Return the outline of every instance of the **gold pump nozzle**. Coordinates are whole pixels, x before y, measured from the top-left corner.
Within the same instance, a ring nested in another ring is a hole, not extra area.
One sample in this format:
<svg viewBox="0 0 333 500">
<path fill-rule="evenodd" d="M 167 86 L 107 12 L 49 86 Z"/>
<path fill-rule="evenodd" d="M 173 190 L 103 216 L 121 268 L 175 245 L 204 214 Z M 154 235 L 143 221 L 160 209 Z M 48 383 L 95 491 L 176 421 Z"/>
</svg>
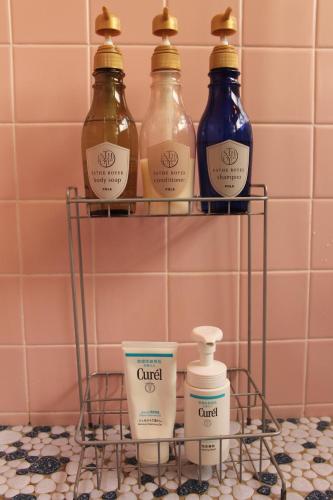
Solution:
<svg viewBox="0 0 333 500">
<path fill-rule="evenodd" d="M 162 37 L 167 37 L 176 35 L 178 32 L 178 22 L 176 17 L 170 15 L 167 7 L 164 6 L 163 13 L 154 17 L 152 24 L 152 31 L 154 35 Z"/>
<path fill-rule="evenodd" d="M 108 36 L 117 36 L 121 33 L 121 29 L 120 22 L 119 18 L 110 12 L 104 5 L 102 8 L 102 13 L 96 17 L 95 24 L 95 30 L 96 34 L 107 37 Z"/>
<path fill-rule="evenodd" d="M 102 13 L 97 16 L 95 22 L 95 33 L 106 38 L 104 42 L 98 49 L 94 58 L 94 69 L 103 68 L 123 69 L 122 55 L 118 47 L 113 44 L 112 37 L 117 36 L 121 33 L 120 19 L 117 16 L 109 11 L 107 7 L 103 6 L 102 9 Z"/>
<path fill-rule="evenodd" d="M 176 35 L 178 32 L 178 22 L 176 17 L 170 15 L 168 7 L 164 7 L 162 14 L 155 16 L 152 22 L 152 33 L 157 36 L 162 37 L 162 44 L 156 47 L 152 56 L 152 71 L 165 69 L 176 70 L 180 70 L 180 57 L 177 48 L 170 44 L 169 37 Z"/>
<path fill-rule="evenodd" d="M 229 6 L 224 13 L 214 16 L 211 22 L 211 31 L 212 35 L 225 37 L 234 35 L 237 31 L 237 22 L 236 17 L 232 16 L 231 15 L 232 10 Z"/>
<path fill-rule="evenodd" d="M 231 15 L 232 10 L 229 6 L 225 12 L 217 15 L 212 18 L 211 25 L 211 32 L 213 35 L 221 37 L 221 42 L 219 45 L 215 46 L 210 56 L 210 69 L 225 67 L 238 69 L 238 54 L 236 48 L 232 45 L 229 44 L 226 38 L 237 33 L 237 18 Z"/>
</svg>

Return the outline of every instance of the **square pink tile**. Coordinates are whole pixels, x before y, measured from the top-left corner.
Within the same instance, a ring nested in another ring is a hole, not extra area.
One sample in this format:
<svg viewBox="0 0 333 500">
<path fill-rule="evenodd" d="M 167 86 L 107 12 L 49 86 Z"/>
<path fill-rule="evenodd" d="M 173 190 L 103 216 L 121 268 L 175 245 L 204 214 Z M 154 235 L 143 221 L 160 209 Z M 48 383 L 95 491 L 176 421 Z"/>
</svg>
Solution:
<svg viewBox="0 0 333 500">
<path fill-rule="evenodd" d="M 333 266 L 333 231 L 332 226 L 333 204 L 333 200 L 314 200 L 313 205 L 312 230 L 312 260 L 311 264 L 313 269 L 331 269 Z"/>
<path fill-rule="evenodd" d="M 165 271 L 166 267 L 166 219 L 117 219 L 115 218 L 110 220 L 98 220 L 94 221 L 95 238 L 95 269 L 97 273 L 110 272 L 152 272 Z"/>
<path fill-rule="evenodd" d="M 28 382 L 29 386 L 30 411 L 34 412 L 77 412 L 79 409 L 79 404 L 77 382 L 76 359 L 74 346 L 70 346 L 46 347 L 27 347 L 27 358 L 29 378 Z M 89 355 L 91 372 L 95 369 L 94 356 L 94 349 L 90 348 Z"/>
<path fill-rule="evenodd" d="M 278 340 L 305 339 L 306 331 L 308 284 L 308 273 L 268 273 L 267 314 L 267 335 L 268 339 Z M 257 339 L 262 339 L 262 306 L 263 284 L 261 274 L 254 274 L 252 278 L 252 338 Z M 247 322 L 248 318 L 247 289 L 248 284 L 247 275 L 241 274 L 241 281 L 240 326 L 241 338 L 247 341 L 248 327 Z"/>
<path fill-rule="evenodd" d="M 315 129 L 315 154 L 314 177 L 314 193 L 316 197 L 333 197 L 333 181 L 331 173 L 331 164 L 330 159 L 333 152 L 333 126 L 317 126 Z"/>
<path fill-rule="evenodd" d="M 310 305 L 309 328 L 309 336 L 315 338 L 332 337 L 332 328 L 331 328 L 333 317 L 332 303 L 333 289 L 333 273 L 329 272 L 322 273 L 316 272 L 311 272 L 310 291 Z"/>
<path fill-rule="evenodd" d="M 2 125 L 0 128 L 0 162 L 2 166 L 0 173 L 0 199 L 16 199 L 16 191 L 14 169 L 14 156 L 13 133 L 13 125 Z"/>
<path fill-rule="evenodd" d="M 316 110 L 315 117 L 316 123 L 332 123 L 333 119 L 333 99 L 331 91 L 333 83 L 333 73 L 332 69 L 333 61 L 333 50 L 318 50 L 316 53 L 316 103 L 315 101 Z"/>
<path fill-rule="evenodd" d="M 17 225 L 16 208 L 15 203 L 5 202 L 0 202 L 0 227 L 2 232 L 2 236 L 0 239 L 0 273 L 19 273 L 19 256 L 17 232 Z"/>
<path fill-rule="evenodd" d="M 333 47 L 333 37 L 332 28 L 330 20 L 332 19 L 333 13 L 333 5 L 331 0 L 318 0 L 317 5 L 317 46 L 322 47 Z"/>
<path fill-rule="evenodd" d="M 96 289 L 96 314 L 98 342 L 107 344 L 114 343 L 119 343 L 124 340 L 166 340 L 166 276 L 143 276 L 137 275 L 135 276 L 99 276 L 95 277 Z"/>
<path fill-rule="evenodd" d="M 312 159 L 313 152 L 312 141 L 312 127 L 305 125 L 300 126 L 294 125 L 278 125 L 256 124 L 253 127 L 254 139 L 254 149 L 252 179 L 252 183 L 266 183 L 270 197 L 293 197 L 311 197 Z M 285 151 L 288 150 L 288 160 L 286 160 Z"/>
<path fill-rule="evenodd" d="M 66 217 L 66 211 L 64 203 L 54 203 L 22 202 L 20 205 L 20 221 L 22 242 L 23 268 L 24 273 L 30 274 L 51 273 L 69 273 L 69 262 Z M 90 227 L 86 220 L 82 225 L 82 235 L 83 257 L 86 271 L 91 270 L 91 254 L 89 232 Z"/>
<path fill-rule="evenodd" d="M 0 72 L 2 76 L 1 78 L 0 91 L 0 122 L 10 122 L 13 120 L 12 97 L 12 90 L 11 67 L 11 57 L 10 48 L 3 45 L 0 49 Z"/>
<path fill-rule="evenodd" d="M 9 15 L 8 4 L 9 4 L 8 0 L 0 0 L 0 43 L 10 43 L 9 22 Z"/>
<path fill-rule="evenodd" d="M 308 47 L 312 46 L 314 42 L 315 22 L 315 4 L 314 0 L 294 0 L 291 2 L 288 0 L 244 0 L 244 36 L 243 41 L 244 45 L 261 46 L 279 46 Z"/>
<path fill-rule="evenodd" d="M 22 46 L 14 49 L 15 94 L 16 110 L 16 120 L 20 122 L 65 122 L 82 121 L 88 112 L 88 49 L 84 47 L 52 46 L 47 47 L 29 46 Z"/>
<path fill-rule="evenodd" d="M 64 273 L 69 271 L 69 264 L 67 234 L 66 229 L 66 211 L 63 203 L 20 203 L 20 219 L 22 243 L 23 265 L 23 272 L 29 274 L 52 273 Z"/>
<path fill-rule="evenodd" d="M 12 426 L 21 425 L 28 425 L 29 423 L 29 413 L 22 413 L 24 412 L 16 413 L 2 413 L 1 411 L 0 415 L 0 419 L 2 422 L 6 422 L 6 425 L 14 425 Z"/>
<path fill-rule="evenodd" d="M 245 48 L 243 52 L 243 79 L 246 83 L 243 88 L 243 99 L 246 110 L 251 120 L 257 122 L 280 123 L 311 123 L 312 119 L 313 83 L 313 59 L 311 50 L 301 49 L 297 50 L 287 49 Z M 298 92 L 291 92 L 290 87 L 291 80 L 294 89 Z"/>
<path fill-rule="evenodd" d="M 23 348 L 19 347 L 0 347 L 0 360 L 1 372 L 8 375 L 0 377 L 1 408 L 7 412 L 25 412 L 28 410 L 26 388 L 24 354 Z"/>
<path fill-rule="evenodd" d="M 304 362 L 305 352 L 305 342 L 294 341 L 290 342 L 269 342 L 267 346 L 267 400 L 269 404 L 276 405 L 291 405 L 295 406 L 303 403 Z M 261 343 L 256 343 L 253 345 L 252 372 L 255 384 L 261 389 L 262 364 L 261 349 Z M 241 366 L 246 368 L 247 350 L 247 345 L 242 343 L 240 354 Z"/>
<path fill-rule="evenodd" d="M 300 200 L 271 200 L 268 204 L 268 268 L 271 270 L 303 270 L 308 268 L 309 248 L 310 201 Z M 252 263 L 253 269 L 262 269 L 262 248 L 263 222 L 261 216 L 252 217 L 253 234 L 252 245 L 253 252 Z M 243 217 L 241 226 L 242 232 L 241 261 L 243 270 L 247 269 L 247 223 Z"/>
<path fill-rule="evenodd" d="M 70 278 L 65 276 L 31 277 L 27 276 L 23 278 L 23 295 L 25 330 L 26 340 L 27 344 L 74 344 L 75 340 L 74 333 L 74 326 Z M 93 300 L 92 277 L 85 279 L 85 290 L 87 317 L 87 324 L 88 338 L 89 342 L 93 342 L 94 337 L 93 312 Z M 78 311 L 80 315 L 80 304 L 78 304 Z"/>
<path fill-rule="evenodd" d="M 66 2 L 66 0 L 59 0 L 53 5 L 51 12 L 49 4 L 40 0 L 32 0 L 28 2 L 22 2 L 19 0 L 12 0 L 13 37 L 15 43 L 87 43 L 86 14 L 86 9 L 81 0 L 71 0 L 71 2 Z"/>
<path fill-rule="evenodd" d="M 122 349 L 120 345 L 107 345 L 105 346 L 97 346 L 97 350 L 98 370 L 101 371 L 124 371 L 124 357 Z"/>
<path fill-rule="evenodd" d="M 306 404 L 314 403 L 319 404 L 326 404 L 332 402 L 332 390 L 333 368 L 332 360 L 333 358 L 333 340 L 325 340 L 321 341 L 309 341 L 308 350 L 307 379 Z"/>
<path fill-rule="evenodd" d="M 239 218 L 233 217 L 220 217 L 204 219 L 198 218 L 188 218 L 173 218 L 168 222 L 169 226 L 168 233 L 168 259 L 170 271 L 230 271 L 237 270 L 239 265 Z"/>
<path fill-rule="evenodd" d="M 305 408 L 305 416 L 308 417 L 314 417 L 321 418 L 317 416 L 332 416 L 333 414 L 333 404 L 314 404 L 316 405 L 310 404 L 312 405 L 306 405 Z"/>
<path fill-rule="evenodd" d="M 237 367 L 238 363 L 238 347 L 237 343 L 225 342 L 221 342 L 216 345 L 215 359 L 219 360 L 226 364 L 228 368 L 232 368 Z M 178 348 L 177 357 L 177 368 L 182 369 L 186 369 L 187 365 L 192 361 L 199 359 L 199 354 L 198 349 L 196 344 L 188 345 L 190 344 L 179 344 Z"/>
<path fill-rule="evenodd" d="M 81 125 L 58 125 L 46 124 L 44 125 L 20 125 L 16 127 L 16 142 L 19 194 L 21 199 L 64 199 L 67 186 L 77 186 L 83 193 L 83 171 L 81 155 Z"/>
<path fill-rule="evenodd" d="M 50 413 L 45 412 L 41 413 L 30 413 L 30 419 L 29 423 L 32 425 L 45 425 L 45 421 L 49 425 L 62 425 L 60 426 L 69 425 L 77 425 L 79 418 L 79 412 L 74 413 L 76 412 L 59 413 L 54 412 Z"/>
<path fill-rule="evenodd" d="M 200 275 L 196 276 L 186 275 L 175 275 L 169 277 L 169 336 L 170 340 L 181 342 L 191 342 L 191 332 L 194 327 L 202 325 L 212 325 L 220 327 L 223 331 L 225 341 L 235 341 L 238 337 L 238 323 L 237 319 L 238 311 L 238 279 L 237 275 Z"/>
<path fill-rule="evenodd" d="M 33 203 L 20 203 L 20 219 L 22 243 L 23 267 L 24 273 L 63 273 L 69 271 L 68 245 L 67 241 L 66 224 L 66 213 L 64 203 Z"/>
<path fill-rule="evenodd" d="M 22 334 L 21 311 L 21 302 L 20 283 L 18 277 L 0 277 L 0 314 L 2 325 L 0 339 L 0 344 L 4 344 L 8 345 L 15 344 L 19 345 L 23 342 Z"/>
<path fill-rule="evenodd" d="M 277 418 L 284 418 L 284 419 L 292 417 L 295 418 L 299 418 L 303 416 L 303 406 L 272 406 L 271 408 L 273 412 L 274 417 Z M 257 417 L 260 418 L 260 415 Z"/>
</svg>

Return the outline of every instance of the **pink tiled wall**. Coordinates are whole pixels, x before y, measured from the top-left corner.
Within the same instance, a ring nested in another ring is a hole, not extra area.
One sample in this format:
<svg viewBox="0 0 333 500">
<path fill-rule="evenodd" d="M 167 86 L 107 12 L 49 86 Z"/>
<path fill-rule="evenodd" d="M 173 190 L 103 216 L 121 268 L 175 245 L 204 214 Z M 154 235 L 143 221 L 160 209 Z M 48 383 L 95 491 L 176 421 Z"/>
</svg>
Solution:
<svg viewBox="0 0 333 500">
<path fill-rule="evenodd" d="M 240 29 L 236 39 L 241 53 L 244 104 L 255 128 L 254 181 L 267 183 L 270 195 L 268 397 L 278 415 L 333 414 L 333 343 L 332 334 L 333 312 L 333 176 L 331 172 L 333 147 L 333 0 L 197 0 L 170 0 L 171 11 L 179 18 L 180 32 L 176 39 L 182 58 L 185 105 L 196 123 L 200 119 L 207 97 L 208 57 L 215 39 L 209 34 L 211 17 L 230 3 L 238 17 Z M 103 4 L 102 0 L 29 0 L 0 0 L 0 317 L 0 422 L 72 422 L 78 409 L 72 323 L 64 198 L 66 185 L 77 185 L 82 193 L 82 171 L 80 153 L 80 130 L 90 102 L 92 56 L 98 39 L 93 32 L 94 18 Z M 84 227 L 89 342 L 92 368 L 120 367 L 119 342 L 124 338 L 171 339 L 189 343 L 191 327 L 198 324 L 213 323 L 223 327 L 226 341 L 219 351 L 230 365 L 242 364 L 245 359 L 246 317 L 246 295 L 244 239 L 246 234 L 243 220 L 220 218 L 209 220 L 131 220 L 95 221 L 92 227 Z M 124 54 L 128 104 L 139 124 L 148 104 L 150 56 L 156 41 L 151 34 L 151 19 L 161 8 L 159 0 L 113 0 L 110 7 L 121 16 L 124 33 L 118 40 Z M 255 297 L 254 339 L 258 343 L 260 300 Z M 182 362 L 195 356 L 192 344 L 182 348 Z M 259 243 L 254 252 L 254 266 L 259 269 Z M 254 276 L 254 290 L 260 292 L 259 274 Z M 259 352 L 259 343 L 254 344 L 255 360 Z M 260 227 L 253 227 L 259 239 Z"/>
</svg>

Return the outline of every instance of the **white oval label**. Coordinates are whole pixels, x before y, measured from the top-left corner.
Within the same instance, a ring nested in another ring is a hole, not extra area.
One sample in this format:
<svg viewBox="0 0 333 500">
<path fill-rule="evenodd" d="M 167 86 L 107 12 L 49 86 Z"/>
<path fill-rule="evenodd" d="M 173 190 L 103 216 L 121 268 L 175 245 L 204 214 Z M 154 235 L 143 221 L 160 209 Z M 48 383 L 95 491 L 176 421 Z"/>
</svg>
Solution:
<svg viewBox="0 0 333 500">
<path fill-rule="evenodd" d="M 206 153 L 209 178 L 211 183 L 216 192 L 225 197 L 234 197 L 241 193 L 247 181 L 249 166 L 250 147 L 232 140 L 229 140 L 206 147 Z"/>
<path fill-rule="evenodd" d="M 86 150 L 87 168 L 90 187 L 96 196 L 101 199 L 114 199 L 119 197 L 126 187 L 128 179 L 129 171 L 130 150 L 126 148 L 107 142 L 103 142 Z"/>
</svg>

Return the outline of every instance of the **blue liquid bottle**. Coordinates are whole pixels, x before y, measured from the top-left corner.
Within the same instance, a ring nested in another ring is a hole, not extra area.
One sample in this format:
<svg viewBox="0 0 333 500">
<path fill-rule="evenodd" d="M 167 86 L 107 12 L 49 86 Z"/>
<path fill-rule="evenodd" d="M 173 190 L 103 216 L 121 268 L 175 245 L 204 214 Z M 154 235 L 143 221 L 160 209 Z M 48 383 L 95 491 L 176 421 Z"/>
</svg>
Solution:
<svg viewBox="0 0 333 500">
<path fill-rule="evenodd" d="M 236 48 L 228 43 L 225 37 L 236 33 L 236 19 L 232 15 L 229 7 L 224 14 L 217 15 L 212 19 L 211 33 L 221 37 L 221 43 L 213 48 L 210 58 L 210 79 L 208 103 L 199 124 L 197 141 L 200 190 L 201 197 L 227 197 L 248 196 L 251 179 L 252 149 L 253 144 L 251 124 L 242 106 L 239 90 L 240 86 L 238 79 L 240 73 L 238 69 L 238 57 Z M 243 213 L 247 211 L 248 202 L 242 201 L 229 203 L 221 200 L 212 202 L 210 208 L 212 213 Z M 209 209 L 207 202 L 202 202 L 202 210 L 207 213 Z"/>
</svg>

